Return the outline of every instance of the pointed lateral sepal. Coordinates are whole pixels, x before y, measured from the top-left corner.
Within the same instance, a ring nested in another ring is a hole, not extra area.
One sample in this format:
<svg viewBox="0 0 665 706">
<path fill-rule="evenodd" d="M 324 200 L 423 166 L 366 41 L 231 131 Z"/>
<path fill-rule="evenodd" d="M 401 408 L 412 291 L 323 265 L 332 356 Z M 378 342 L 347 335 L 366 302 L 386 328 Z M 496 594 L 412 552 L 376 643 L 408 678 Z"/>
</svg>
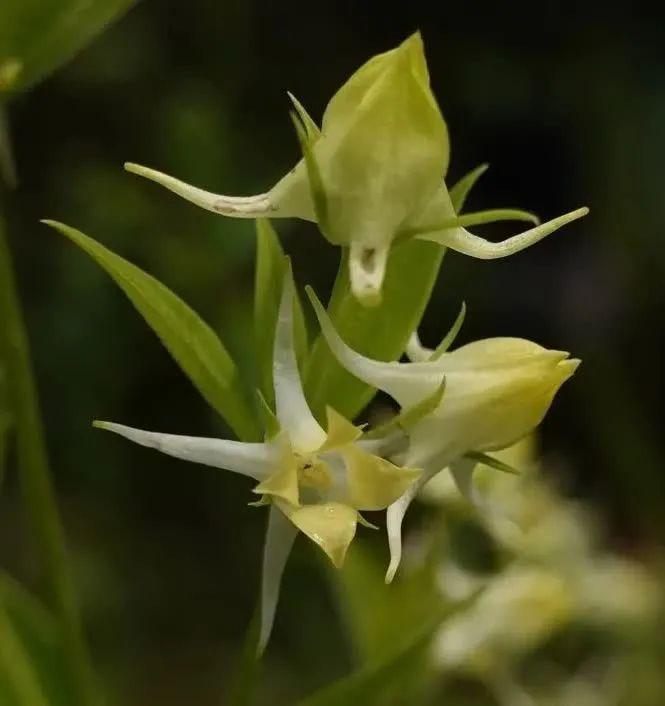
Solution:
<svg viewBox="0 0 665 706">
<path fill-rule="evenodd" d="M 321 131 L 315 122 L 308 113 L 302 104 L 291 92 L 287 92 L 287 94 L 292 103 L 306 133 L 309 145 L 313 145 L 321 135 Z"/>
<path fill-rule="evenodd" d="M 372 430 L 365 435 L 366 440 L 379 439 L 388 436 L 398 430 L 407 430 L 413 427 L 426 416 L 432 413 L 441 405 L 445 392 L 446 382 L 443 376 L 439 385 L 433 393 L 410 407 L 404 409 L 387 422 Z"/>
<path fill-rule="evenodd" d="M 229 440 L 178 435 L 153 432 L 133 428 L 120 424 L 103 421 L 93 421 L 93 427 L 115 433 L 142 446 L 155 449 L 168 455 L 184 460 L 231 471 L 260 480 L 266 478 L 273 468 L 278 458 L 271 445 L 260 443 L 251 443 Z"/>
<path fill-rule="evenodd" d="M 583 207 L 504 240 L 499 242 L 492 242 L 475 235 L 463 228 L 456 228 L 419 234 L 414 236 L 418 239 L 431 240 L 466 255 L 481 259 L 496 259 L 512 255 L 536 243 L 563 226 L 588 214 L 589 208 Z"/>
<path fill-rule="evenodd" d="M 521 475 L 521 471 L 499 459 L 489 454 L 475 451 L 472 451 L 465 454 L 465 457 L 475 462 L 505 473 L 516 475 Z"/>
<path fill-rule="evenodd" d="M 450 189 L 449 196 L 455 211 L 460 212 L 464 205 L 469 194 L 479 179 L 489 168 L 489 164 L 485 163 L 478 166 L 466 174 Z"/>
<path fill-rule="evenodd" d="M 159 171 L 135 163 L 127 162 L 123 165 L 127 171 L 157 183 L 188 201 L 206 210 L 222 215 L 239 218 L 257 218 L 275 216 L 278 209 L 271 201 L 269 193 L 265 193 L 249 196 L 230 196 L 213 193 L 194 186 Z"/>
<path fill-rule="evenodd" d="M 291 117 L 302 152 L 308 180 L 311 200 L 314 208 L 314 212 L 319 229 L 326 238 L 330 239 L 330 229 L 328 225 L 328 204 L 321 171 L 313 149 L 313 145 L 318 136 L 313 136 L 297 112 L 291 112 Z"/>
<path fill-rule="evenodd" d="M 465 321 L 467 308 L 465 302 L 462 302 L 460 310 L 456 319 L 448 332 L 430 356 L 430 360 L 435 361 L 439 359 L 444 353 L 448 351 L 455 341 Z"/>
</svg>

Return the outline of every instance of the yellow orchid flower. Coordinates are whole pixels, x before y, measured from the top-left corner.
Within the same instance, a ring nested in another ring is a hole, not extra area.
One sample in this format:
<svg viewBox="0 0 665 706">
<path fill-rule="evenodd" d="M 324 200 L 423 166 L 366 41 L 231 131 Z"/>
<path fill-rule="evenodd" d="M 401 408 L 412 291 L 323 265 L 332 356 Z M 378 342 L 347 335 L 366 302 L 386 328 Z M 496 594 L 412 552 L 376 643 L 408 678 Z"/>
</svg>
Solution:
<svg viewBox="0 0 665 706">
<path fill-rule="evenodd" d="M 527 340 L 514 338 L 496 338 L 477 341 L 447 353 L 447 344 L 434 351 L 424 350 L 414 338 L 408 350 L 417 362 L 406 363 L 377 361 L 358 354 L 341 339 L 321 304 L 310 290 L 310 295 L 327 342 L 340 364 L 358 378 L 393 397 L 403 410 L 409 410 L 435 394 L 445 381 L 445 392 L 434 409 L 417 420 L 407 431 L 408 447 L 399 457 L 399 463 L 424 468 L 423 475 L 388 510 L 388 529 L 391 557 L 387 580 L 392 580 L 401 559 L 401 523 L 406 510 L 418 491 L 434 475 L 448 466 L 461 491 L 470 495 L 470 481 L 479 453 L 505 448 L 531 432 L 543 419 L 558 389 L 574 372 L 580 361 L 569 358 L 568 353 L 546 349 Z M 448 335 L 443 343 L 450 344 L 452 338 Z"/>
<path fill-rule="evenodd" d="M 449 142 L 446 124 L 430 87 L 429 76 L 421 35 L 415 33 L 394 49 L 375 56 L 358 69 L 331 99 L 324 113 L 320 130 L 297 99 L 289 94 L 295 108 L 294 118 L 305 157 L 267 192 L 251 196 L 227 196 L 208 192 L 155 170 L 128 162 L 125 169 L 158 183 L 200 207 L 225 216 L 244 218 L 298 218 L 315 222 L 330 242 L 348 248 L 350 284 L 356 298 L 367 304 L 379 303 L 388 255 L 393 244 L 411 238 L 431 240 L 473 257 L 492 258 L 508 256 L 534 243 L 565 224 L 586 214 L 588 209 L 579 209 L 541 225 L 533 214 L 512 209 L 494 210 L 457 216 L 444 180 L 449 164 Z M 489 242 L 467 231 L 465 227 L 499 220 L 532 221 L 535 227 L 500 243 Z M 484 167 L 468 177 L 474 182 Z"/>
<path fill-rule="evenodd" d="M 293 284 L 289 269 L 285 281 L 276 328 L 273 363 L 276 415 L 279 433 L 262 443 L 254 443 L 149 432 L 110 422 L 95 422 L 95 426 L 118 434 L 134 442 L 178 458 L 238 473 L 258 481 L 253 491 L 261 496 L 260 504 L 271 504 L 264 556 L 260 650 L 266 646 L 274 617 L 283 570 L 298 529 L 320 546 L 336 567 L 341 567 L 348 547 L 355 534 L 357 522 L 364 522 L 359 511 L 383 510 L 399 498 L 420 475 L 418 470 L 397 466 L 371 453 L 377 446 L 377 442 L 361 440 L 362 430 L 328 407 L 326 432 L 317 422 L 306 402 L 298 369 L 294 347 Z"/>
</svg>

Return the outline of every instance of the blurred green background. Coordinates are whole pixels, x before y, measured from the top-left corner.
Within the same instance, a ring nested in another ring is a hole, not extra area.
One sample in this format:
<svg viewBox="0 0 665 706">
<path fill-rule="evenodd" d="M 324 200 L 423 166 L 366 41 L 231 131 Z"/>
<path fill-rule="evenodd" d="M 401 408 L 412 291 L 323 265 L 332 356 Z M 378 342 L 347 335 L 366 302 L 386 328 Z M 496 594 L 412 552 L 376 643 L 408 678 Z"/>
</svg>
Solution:
<svg viewBox="0 0 665 706">
<path fill-rule="evenodd" d="M 40 217 L 55 218 L 79 228 L 162 280 L 212 323 L 236 359 L 252 374 L 253 224 L 210 215 L 121 170 L 125 159 L 149 165 L 213 191 L 242 194 L 263 191 L 295 162 L 299 150 L 288 115 L 290 89 L 318 120 L 327 100 L 355 68 L 372 55 L 391 47 L 419 27 L 423 32 L 434 89 L 450 127 L 453 180 L 483 161 L 492 165 L 470 199 L 470 209 L 517 205 L 549 218 L 587 203 L 592 215 L 506 261 L 480 262 L 449 252 L 421 332 L 425 343 L 435 343 L 465 299 L 470 312 L 460 342 L 496 335 L 518 335 L 573 352 L 584 364 L 560 394 L 542 429 L 546 464 L 572 495 L 586 499 L 609 525 L 611 544 L 636 556 L 650 556 L 665 540 L 662 329 L 665 265 L 662 163 L 665 158 L 665 11 L 589 2 L 564 12 L 559 3 L 344 2 L 144 0 L 60 71 L 11 104 L 10 116 L 20 183 L 8 216 L 58 489 L 94 652 L 105 679 L 127 704 L 219 704 L 251 614 L 258 584 L 265 511 L 247 507 L 249 484 L 237 477 L 182 463 L 91 430 L 90 420 L 100 417 L 154 430 L 202 435 L 227 433 L 113 283 L 75 247 L 37 223 Z M 300 538 L 288 566 L 262 687 L 267 703 L 287 703 L 351 669 L 352 652 L 328 576 L 313 548 Z M 339 258 L 311 226 L 285 220 L 276 224 L 294 264 L 297 280 L 328 294 Z M 12 473 L 0 498 L 0 547 L 3 564 L 30 586 L 37 574 Z M 387 549 L 376 542 L 378 556 L 385 562 Z"/>
</svg>

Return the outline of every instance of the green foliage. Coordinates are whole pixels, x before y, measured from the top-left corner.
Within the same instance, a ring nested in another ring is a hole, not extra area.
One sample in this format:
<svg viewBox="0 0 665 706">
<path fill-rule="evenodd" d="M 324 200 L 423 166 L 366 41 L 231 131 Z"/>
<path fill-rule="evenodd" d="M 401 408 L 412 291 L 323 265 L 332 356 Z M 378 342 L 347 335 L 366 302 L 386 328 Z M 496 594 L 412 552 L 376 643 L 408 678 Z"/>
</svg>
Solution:
<svg viewBox="0 0 665 706">
<path fill-rule="evenodd" d="M 4 574 L 0 574 L 0 703 L 4 706 L 70 706 L 77 703 L 76 691 L 70 681 L 62 638 L 58 631 L 56 622 L 40 603 L 18 584 Z"/>
<path fill-rule="evenodd" d="M 168 289 L 154 278 L 77 230 L 56 222 L 45 221 L 79 246 L 109 274 L 128 297 L 148 324 L 153 329 L 175 360 L 209 404 L 222 416 L 241 439 L 255 439 L 260 437 L 253 411 L 235 364 L 219 339 L 209 326 L 187 305 Z"/>
<path fill-rule="evenodd" d="M 8 440 L 12 419 L 6 382 L 6 371 L 0 364 L 0 487 L 1 489 L 4 477 Z"/>
<path fill-rule="evenodd" d="M 135 0 L 4 0 L 0 5 L 0 94 L 25 91 L 69 60 L 109 24 L 130 8 Z"/>
</svg>

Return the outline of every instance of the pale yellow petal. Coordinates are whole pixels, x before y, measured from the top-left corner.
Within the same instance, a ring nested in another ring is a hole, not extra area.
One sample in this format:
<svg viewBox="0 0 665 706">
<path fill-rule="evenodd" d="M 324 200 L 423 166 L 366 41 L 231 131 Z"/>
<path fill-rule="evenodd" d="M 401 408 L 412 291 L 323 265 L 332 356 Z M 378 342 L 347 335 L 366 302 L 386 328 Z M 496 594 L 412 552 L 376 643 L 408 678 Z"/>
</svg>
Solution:
<svg viewBox="0 0 665 706">
<path fill-rule="evenodd" d="M 347 549 L 355 535 L 358 514 L 354 509 L 346 505 L 331 502 L 323 504 L 307 505 L 299 508 L 287 510 L 287 515 L 296 527 L 322 548 L 336 568 L 340 568 L 343 564 Z"/>
<path fill-rule="evenodd" d="M 367 453 L 355 446 L 351 446 L 342 452 L 346 463 L 348 498 L 348 503 L 358 510 L 382 510 L 397 500 L 421 474 L 419 469 L 401 468 L 380 457 Z"/>
</svg>

